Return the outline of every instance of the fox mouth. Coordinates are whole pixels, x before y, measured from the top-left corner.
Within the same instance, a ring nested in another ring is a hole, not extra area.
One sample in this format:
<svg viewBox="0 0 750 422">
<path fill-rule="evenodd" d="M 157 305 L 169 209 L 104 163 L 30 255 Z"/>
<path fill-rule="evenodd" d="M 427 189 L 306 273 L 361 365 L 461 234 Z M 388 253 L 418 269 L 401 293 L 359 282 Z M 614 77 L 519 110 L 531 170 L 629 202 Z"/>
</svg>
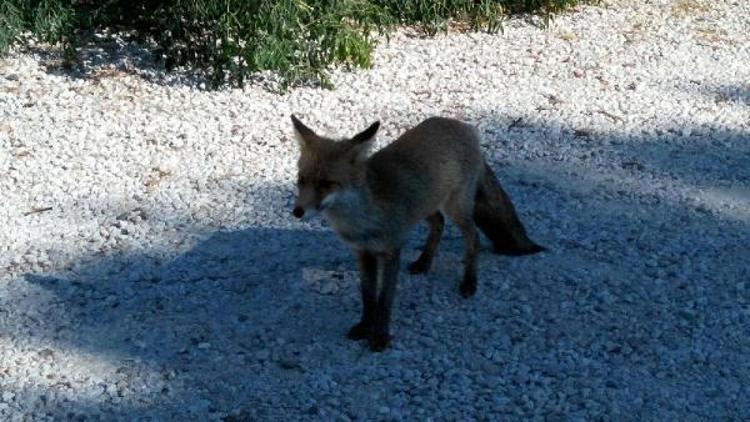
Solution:
<svg viewBox="0 0 750 422">
<path fill-rule="evenodd" d="M 304 207 L 300 205 L 296 205 L 292 212 L 293 216 L 299 219 L 306 217 L 311 216 L 324 211 L 332 207 L 335 203 L 338 195 L 335 191 L 327 195 L 319 202 L 313 206 L 308 207 Z"/>
<path fill-rule="evenodd" d="M 318 211 L 323 211 L 329 208 L 333 205 L 335 201 L 337 196 L 337 192 L 332 192 L 324 197 L 318 205 L 317 207 L 316 207 Z"/>
</svg>

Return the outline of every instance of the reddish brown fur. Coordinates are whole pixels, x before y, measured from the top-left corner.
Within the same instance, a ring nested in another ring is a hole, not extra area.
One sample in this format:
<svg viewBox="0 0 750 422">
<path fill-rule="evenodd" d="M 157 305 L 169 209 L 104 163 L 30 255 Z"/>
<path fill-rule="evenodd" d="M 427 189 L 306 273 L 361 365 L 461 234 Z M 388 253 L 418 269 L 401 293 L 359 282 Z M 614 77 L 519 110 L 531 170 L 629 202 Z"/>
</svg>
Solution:
<svg viewBox="0 0 750 422">
<path fill-rule="evenodd" d="M 477 287 L 476 261 L 479 245 L 476 223 L 493 242 L 497 251 L 505 253 L 532 253 L 542 249 L 527 237 L 511 203 L 480 152 L 478 134 L 474 128 L 457 120 L 435 117 L 428 119 L 406 132 L 394 142 L 367 158 L 367 153 L 380 123 L 377 123 L 350 139 L 336 141 L 318 135 L 292 116 L 301 151 L 299 162 L 298 195 L 294 211 L 295 216 L 301 217 L 313 210 L 322 211 L 326 219 L 337 233 L 357 254 L 362 275 L 363 313 L 361 321 L 350 330 L 349 337 L 354 339 L 367 338 L 373 350 L 382 350 L 388 345 L 391 308 L 394 298 L 401 247 L 412 227 L 421 220 L 427 220 L 431 228 L 427 243 L 419 259 L 409 267 L 412 272 L 426 272 L 429 268 L 443 230 L 444 214 L 461 230 L 466 242 L 465 269 L 459 292 L 465 297 L 473 296 Z"/>
</svg>

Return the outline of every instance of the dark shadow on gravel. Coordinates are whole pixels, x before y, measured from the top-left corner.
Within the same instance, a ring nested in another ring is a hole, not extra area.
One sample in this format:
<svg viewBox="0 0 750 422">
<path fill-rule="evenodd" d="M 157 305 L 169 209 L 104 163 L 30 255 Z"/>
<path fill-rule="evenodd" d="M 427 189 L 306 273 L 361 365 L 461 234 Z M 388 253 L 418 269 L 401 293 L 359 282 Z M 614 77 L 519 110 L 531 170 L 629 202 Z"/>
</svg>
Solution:
<svg viewBox="0 0 750 422">
<path fill-rule="evenodd" d="M 541 265 L 552 266 L 549 277 L 538 277 L 546 284 L 529 289 L 523 303 L 532 310 L 525 315 L 534 335 L 517 334 L 526 341 L 539 343 L 530 350 L 548 349 L 551 355 L 525 360 L 538 373 L 564 371 L 584 392 L 588 385 L 603 385 L 605 393 L 593 393 L 593 401 L 626 408 L 635 419 L 673 417 L 684 412 L 706 418 L 747 418 L 750 414 L 750 368 L 744 360 L 750 351 L 750 295 L 746 284 L 750 274 L 746 251 L 750 241 L 750 133 L 700 128 L 664 129 L 661 133 L 630 136 L 591 133 L 582 128 L 550 140 L 549 155 L 505 162 L 507 181 L 536 188 L 528 193 L 511 191 L 511 197 L 528 196 L 527 204 L 544 197 L 544 202 L 530 205 L 536 215 L 556 228 L 560 236 L 542 241 L 557 246 Z M 663 181 L 667 187 L 676 185 L 698 193 L 704 199 L 673 198 L 654 191 Z M 530 132 L 545 132 L 545 127 L 527 126 L 498 136 L 500 142 L 523 142 Z M 591 399 L 586 392 L 577 393 L 582 408 Z M 555 350 L 575 351 L 571 357 L 555 356 Z"/>
<path fill-rule="evenodd" d="M 331 419 L 338 415 L 371 420 L 382 404 L 405 412 L 426 406 L 427 415 L 439 415 L 446 400 L 462 419 L 542 414 L 552 419 L 590 415 L 623 415 L 637 419 L 675 419 L 688 414 L 698 418 L 750 418 L 750 301 L 747 256 L 750 222 L 729 212 L 660 199 L 646 188 L 668 176 L 683 184 L 719 183 L 729 178 L 747 188 L 745 160 L 747 134 L 732 134 L 724 152 L 706 135 L 705 149 L 693 139 L 623 138 L 608 135 L 564 136 L 551 142 L 548 156 L 511 158 L 500 147 L 487 153 L 534 239 L 551 248 L 549 253 L 519 259 L 481 254 L 479 295 L 470 301 L 461 300 L 455 290 L 462 247 L 461 240 L 447 236 L 441 245 L 435 268 L 425 277 L 409 277 L 403 269 L 394 318 L 394 349 L 377 356 L 343 337 L 360 312 L 355 267 L 349 253 L 329 230 L 255 228 L 216 232 L 167 263 L 142 254 L 92 257 L 73 274 L 26 274 L 25 279 L 53 296 L 37 305 L 44 321 L 27 320 L 47 342 L 117 362 L 125 380 L 121 395 L 117 386 L 103 398 L 76 404 L 81 415 L 104 409 L 118 415 L 178 419 L 237 413 L 249 420 L 309 417 Z M 489 142 L 519 143 L 540 127 L 500 128 Z M 628 172 L 642 172 L 643 191 L 626 183 Z M 617 170 L 597 164 L 602 156 L 621 164 Z M 415 235 L 405 255 L 411 259 L 422 237 Z M 692 174 L 683 164 L 689 161 L 701 174 Z M 574 146 L 563 154 L 563 143 Z"/>
<path fill-rule="evenodd" d="M 733 195 L 744 201 L 750 201 L 750 131 L 736 131 L 713 127 L 668 127 L 658 129 L 654 132 L 643 132 L 634 134 L 602 133 L 585 126 L 562 128 L 562 133 L 545 137 L 546 147 L 541 155 L 523 157 L 528 161 L 540 163 L 540 167 L 548 166 L 563 169 L 581 183 L 597 174 L 611 180 L 599 187 L 616 193 L 624 190 L 623 186 L 617 186 L 622 175 L 633 178 L 642 177 L 650 182 L 657 183 L 661 181 L 677 182 L 682 186 L 709 191 L 716 190 L 718 195 Z M 551 129 L 527 123 L 523 117 L 511 117 L 493 115 L 489 118 L 496 122 L 492 127 L 490 137 L 500 144 L 496 160 L 507 161 L 503 149 L 506 144 L 511 150 L 527 142 L 530 134 L 538 136 Z M 525 161 L 514 157 L 514 161 L 521 164 Z"/>
<path fill-rule="evenodd" d="M 353 270 L 354 263 L 330 232 L 253 228 L 244 230 L 215 232 L 187 252 L 168 262 L 160 262 L 147 256 L 125 255 L 91 259 L 72 275 L 49 275 L 27 274 L 25 280 L 52 293 L 53 297 L 43 311 L 47 322 L 38 326 L 40 337 L 67 350 L 90 352 L 106 361 L 139 363 L 117 369 L 126 375 L 126 387 L 115 395 L 121 405 L 105 399 L 100 407 L 123 416 L 146 416 L 169 417 L 226 412 L 255 401 L 265 402 L 268 394 L 280 394 L 272 389 L 274 379 L 304 373 L 301 361 L 324 365 L 333 358 L 310 344 L 333 343 L 343 347 L 345 330 L 357 315 L 356 287 L 347 286 L 346 298 L 321 295 L 318 287 L 310 283 L 307 269 L 331 270 L 325 274 L 333 277 Z M 131 399 L 137 403 L 140 394 L 157 403 L 154 408 L 124 405 Z M 95 409 L 95 399 L 77 413 L 88 414 Z M 193 395 L 213 398 L 214 402 L 196 403 Z M 211 378 L 199 378 L 199 373 L 211 373 Z M 172 385 L 162 391 L 164 382 Z M 243 402 L 231 401 L 242 396 Z M 179 383 L 184 389 L 173 389 Z"/>
<path fill-rule="evenodd" d="M 690 80 L 682 89 L 689 92 L 697 92 L 713 100 L 719 107 L 728 103 L 736 103 L 742 105 L 750 106 L 750 84 L 738 85 L 718 84 L 708 81 L 704 82 Z"/>
<path fill-rule="evenodd" d="M 107 33 L 81 34 L 75 60 L 71 62 L 66 60 L 61 49 L 47 46 L 23 46 L 20 51 L 34 56 L 47 73 L 76 80 L 84 80 L 96 83 L 106 78 L 114 78 L 125 75 L 134 76 L 153 84 L 167 86 L 183 86 L 198 87 L 203 83 L 207 85 L 207 80 L 197 72 L 177 70 L 170 73 L 154 58 L 153 47 L 131 33 Z"/>
</svg>

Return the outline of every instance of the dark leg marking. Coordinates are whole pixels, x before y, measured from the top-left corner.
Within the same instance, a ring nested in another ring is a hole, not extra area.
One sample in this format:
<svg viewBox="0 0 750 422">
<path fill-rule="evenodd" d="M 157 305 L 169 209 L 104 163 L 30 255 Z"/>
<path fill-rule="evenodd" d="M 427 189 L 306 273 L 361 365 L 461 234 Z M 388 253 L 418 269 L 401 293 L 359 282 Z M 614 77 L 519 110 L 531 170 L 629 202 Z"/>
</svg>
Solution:
<svg viewBox="0 0 750 422">
<path fill-rule="evenodd" d="M 388 346 L 390 339 L 389 329 L 391 317 L 392 305 L 394 300 L 398 275 L 400 256 L 400 249 L 396 249 L 386 253 L 378 254 L 378 262 L 380 283 L 380 291 L 378 295 L 376 316 L 375 320 L 374 329 L 370 334 L 369 343 L 371 350 L 378 352 L 382 351 Z"/>
</svg>

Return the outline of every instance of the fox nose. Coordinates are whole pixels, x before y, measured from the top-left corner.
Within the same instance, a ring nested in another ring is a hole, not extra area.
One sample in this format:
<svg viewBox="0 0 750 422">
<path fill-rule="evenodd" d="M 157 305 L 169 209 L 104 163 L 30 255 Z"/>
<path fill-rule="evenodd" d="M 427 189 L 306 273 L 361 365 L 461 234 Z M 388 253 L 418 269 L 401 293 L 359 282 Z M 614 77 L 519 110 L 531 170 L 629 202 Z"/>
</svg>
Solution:
<svg viewBox="0 0 750 422">
<path fill-rule="evenodd" d="M 298 206 L 293 209 L 293 215 L 297 218 L 301 218 L 303 217 L 305 212 L 303 208 L 299 206 Z"/>
</svg>

